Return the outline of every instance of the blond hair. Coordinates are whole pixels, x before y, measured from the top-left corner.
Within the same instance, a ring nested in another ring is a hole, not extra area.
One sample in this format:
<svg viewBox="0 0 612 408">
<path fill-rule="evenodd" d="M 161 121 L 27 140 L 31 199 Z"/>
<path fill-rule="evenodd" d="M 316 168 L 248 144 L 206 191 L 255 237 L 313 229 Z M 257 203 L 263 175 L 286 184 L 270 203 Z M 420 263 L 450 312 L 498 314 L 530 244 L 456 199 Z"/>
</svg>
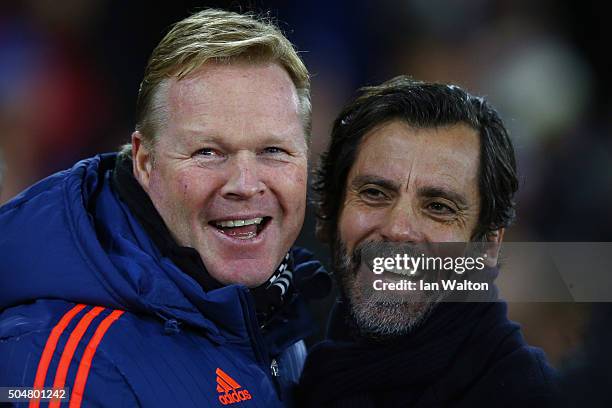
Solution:
<svg viewBox="0 0 612 408">
<path fill-rule="evenodd" d="M 230 63 L 237 60 L 243 60 L 255 63 L 260 62 L 277 62 L 286 70 L 295 85 L 299 100 L 299 107 L 307 139 L 310 137 L 311 119 L 310 86 L 309 73 L 294 47 L 270 19 L 256 16 L 215 9 L 204 9 L 176 23 L 152 52 L 144 73 L 144 77 L 139 90 L 136 115 L 137 119 L 136 129 L 142 134 L 144 144 L 153 148 L 157 137 L 157 132 L 164 120 L 159 111 L 163 103 L 160 91 L 167 79 L 174 77 L 180 79 L 195 71 L 207 62 L 215 62 Z M 122 147 L 122 153 L 131 152 L 131 144 Z"/>
</svg>

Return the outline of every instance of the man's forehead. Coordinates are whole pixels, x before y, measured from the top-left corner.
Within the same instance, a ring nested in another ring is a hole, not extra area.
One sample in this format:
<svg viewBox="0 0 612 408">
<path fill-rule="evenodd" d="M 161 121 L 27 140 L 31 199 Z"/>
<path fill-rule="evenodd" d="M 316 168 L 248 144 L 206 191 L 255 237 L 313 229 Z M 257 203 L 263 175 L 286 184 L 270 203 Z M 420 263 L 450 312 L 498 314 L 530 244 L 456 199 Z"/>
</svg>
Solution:
<svg viewBox="0 0 612 408">
<path fill-rule="evenodd" d="M 378 175 L 403 184 L 409 182 L 423 184 L 440 184 L 444 187 L 455 187 L 470 184 L 477 179 L 480 150 L 479 137 L 475 130 L 464 124 L 433 128 L 414 128 L 401 121 L 395 121 L 376 128 L 366 134 L 358 150 L 358 154 L 350 173 L 353 178 L 359 175 Z"/>
<path fill-rule="evenodd" d="M 247 130 L 251 132 L 259 130 L 267 134 L 287 136 L 303 132 L 302 122 L 299 113 L 299 99 L 292 81 L 284 69 L 278 63 L 207 63 L 198 70 L 181 79 L 169 78 L 159 90 L 166 93 L 160 97 L 160 103 L 166 111 L 168 120 L 166 125 L 175 130 L 187 133 L 215 135 L 229 130 L 233 132 Z"/>
<path fill-rule="evenodd" d="M 255 95 L 267 92 L 285 96 L 293 99 L 296 106 L 298 102 L 296 89 L 288 73 L 279 63 L 271 61 L 270 62 L 260 61 L 250 62 L 239 60 L 227 62 L 208 62 L 182 78 L 173 77 L 166 80 L 167 86 L 167 99 L 170 106 L 182 107 L 186 104 L 190 107 L 194 105 L 194 101 L 200 103 L 205 103 L 211 96 L 216 97 L 220 96 L 227 97 L 235 96 L 240 97 L 250 93 Z M 252 80 L 258 80 L 256 86 L 247 86 L 254 85 Z"/>
</svg>

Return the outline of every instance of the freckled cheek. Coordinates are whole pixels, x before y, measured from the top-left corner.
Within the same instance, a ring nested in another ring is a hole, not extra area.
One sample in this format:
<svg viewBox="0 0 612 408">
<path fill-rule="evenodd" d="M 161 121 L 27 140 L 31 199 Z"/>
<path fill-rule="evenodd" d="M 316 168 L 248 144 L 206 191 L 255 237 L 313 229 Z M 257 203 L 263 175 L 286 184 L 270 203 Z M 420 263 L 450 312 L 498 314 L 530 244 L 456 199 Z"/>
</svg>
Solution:
<svg viewBox="0 0 612 408">
<path fill-rule="evenodd" d="M 266 171 L 261 173 L 263 180 L 270 190 L 274 192 L 277 197 L 281 202 L 282 206 L 291 211 L 304 211 L 306 204 L 307 180 L 307 171 L 305 166 L 293 166 L 279 171 L 275 169 Z"/>
<path fill-rule="evenodd" d="M 174 182 L 173 188 L 177 199 L 186 204 L 191 210 L 203 208 L 204 204 L 214 195 L 217 183 L 216 182 L 217 179 L 212 175 L 208 175 L 204 177 L 193 174 L 186 173 L 178 176 Z"/>
<path fill-rule="evenodd" d="M 282 177 L 286 177 L 288 181 L 287 182 L 291 185 L 295 186 L 296 191 L 299 193 L 306 192 L 307 184 L 307 170 L 305 166 L 303 167 L 291 169 L 290 171 L 285 172 L 283 176 L 279 175 L 277 176 Z"/>
</svg>

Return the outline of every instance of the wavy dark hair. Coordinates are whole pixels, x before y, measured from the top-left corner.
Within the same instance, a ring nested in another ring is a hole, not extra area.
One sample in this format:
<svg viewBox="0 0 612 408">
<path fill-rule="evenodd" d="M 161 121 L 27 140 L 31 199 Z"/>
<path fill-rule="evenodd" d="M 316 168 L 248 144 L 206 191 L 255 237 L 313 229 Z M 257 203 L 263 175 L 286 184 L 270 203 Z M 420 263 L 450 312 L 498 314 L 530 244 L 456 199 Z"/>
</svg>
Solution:
<svg viewBox="0 0 612 408">
<path fill-rule="evenodd" d="M 361 88 L 355 98 L 347 104 L 334 122 L 329 148 L 322 156 L 314 175 L 313 189 L 318 221 L 318 236 L 334 243 L 339 214 L 344 197 L 347 177 L 356 157 L 363 136 L 376 126 L 394 120 L 401 120 L 416 128 L 429 128 L 463 123 L 474 129 L 480 136 L 479 190 L 481 199 L 481 207 L 477 229 L 472 239 L 484 239 L 486 235 L 511 224 L 515 217 L 514 195 L 518 189 L 518 182 L 514 149 L 504 124 L 498 113 L 483 97 L 473 96 L 458 86 L 418 81 L 405 76 L 398 76 L 380 85 Z"/>
</svg>

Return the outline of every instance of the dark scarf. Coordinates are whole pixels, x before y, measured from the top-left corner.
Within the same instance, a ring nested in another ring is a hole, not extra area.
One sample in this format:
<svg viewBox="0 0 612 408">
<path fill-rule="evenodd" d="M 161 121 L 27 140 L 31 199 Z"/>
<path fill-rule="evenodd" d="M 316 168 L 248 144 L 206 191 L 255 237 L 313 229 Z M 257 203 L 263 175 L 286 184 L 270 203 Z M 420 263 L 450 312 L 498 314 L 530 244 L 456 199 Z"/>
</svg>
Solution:
<svg viewBox="0 0 612 408">
<path fill-rule="evenodd" d="M 197 281 L 205 291 L 217 289 L 223 286 L 210 275 L 206 269 L 199 254 L 194 248 L 179 246 L 176 242 L 147 194 L 134 177 L 131 157 L 121 154 L 117 156 L 113 177 L 113 187 L 118 193 L 121 200 L 125 202 L 154 243 L 164 257 L 168 257 L 177 267 Z M 293 278 L 294 262 L 290 251 L 281 261 L 279 265 L 268 281 L 258 287 L 251 289 L 255 301 L 258 320 L 263 326 L 270 318 L 283 304 L 286 299 L 290 298 L 293 292 Z"/>
<path fill-rule="evenodd" d="M 447 402 L 460 397 L 470 385 L 485 372 L 487 363 L 495 359 L 496 355 L 523 344 L 518 326 L 507 319 L 505 302 L 457 303 L 439 303 L 423 323 L 409 334 L 384 343 L 378 343 L 359 337 L 348 317 L 349 313 L 345 303 L 338 302 L 330 320 L 328 339 L 312 348 L 306 363 L 298 392 L 298 399 L 303 407 L 328 407 L 445 406 Z"/>
</svg>

